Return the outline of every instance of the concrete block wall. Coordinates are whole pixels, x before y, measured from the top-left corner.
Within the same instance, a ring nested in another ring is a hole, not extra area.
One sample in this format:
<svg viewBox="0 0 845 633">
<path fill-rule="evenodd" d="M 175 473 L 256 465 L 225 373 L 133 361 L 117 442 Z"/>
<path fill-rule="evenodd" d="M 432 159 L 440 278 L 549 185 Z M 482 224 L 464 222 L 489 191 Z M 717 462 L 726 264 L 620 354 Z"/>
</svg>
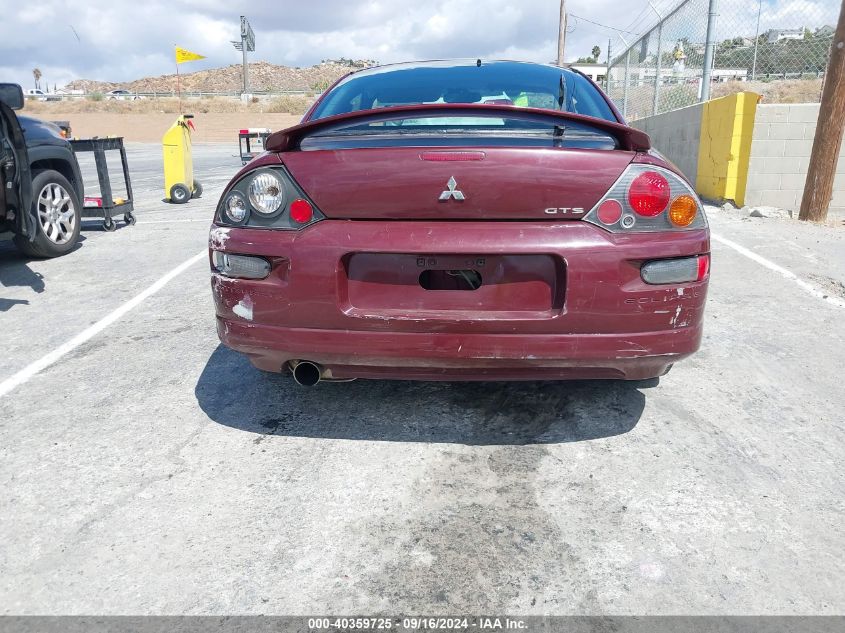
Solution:
<svg viewBox="0 0 845 633">
<path fill-rule="evenodd" d="M 750 155 L 746 196 L 746 204 L 750 206 L 772 206 L 791 210 L 797 214 L 800 206 L 820 108 L 820 104 L 760 104 L 757 109 Z M 830 213 L 841 215 L 845 213 L 845 146 L 843 146 L 838 163 Z"/>
<path fill-rule="evenodd" d="M 703 104 L 696 104 L 688 107 L 633 121 L 631 125 L 649 134 L 653 147 L 677 166 L 686 176 L 691 183 L 695 184 L 697 178 Z"/>
<path fill-rule="evenodd" d="M 701 127 L 702 135 L 700 143 L 696 191 L 704 198 L 717 201 L 729 200 L 741 206 L 745 203 L 748 164 L 750 155 L 756 111 L 760 96 L 751 92 L 742 92 L 733 95 L 711 100 L 704 104 Z"/>
</svg>

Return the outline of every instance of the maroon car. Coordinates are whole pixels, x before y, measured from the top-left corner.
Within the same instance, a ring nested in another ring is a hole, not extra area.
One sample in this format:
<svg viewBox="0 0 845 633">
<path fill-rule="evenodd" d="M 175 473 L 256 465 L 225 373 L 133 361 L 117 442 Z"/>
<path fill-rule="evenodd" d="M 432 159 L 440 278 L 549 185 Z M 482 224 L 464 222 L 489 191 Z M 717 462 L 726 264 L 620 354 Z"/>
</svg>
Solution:
<svg viewBox="0 0 845 633">
<path fill-rule="evenodd" d="M 291 371 L 299 384 L 356 378 L 446 380 L 647 379 L 659 376 L 699 348 L 709 272 L 709 230 L 701 203 L 682 175 L 650 147 L 649 136 L 626 125 L 610 101 L 587 77 L 565 68 L 527 63 L 474 60 L 402 64 L 372 68 L 348 75 L 323 94 L 299 125 L 270 135 L 264 153 L 239 172 L 221 195 L 210 237 L 212 283 L 220 340 L 264 371 Z"/>
</svg>

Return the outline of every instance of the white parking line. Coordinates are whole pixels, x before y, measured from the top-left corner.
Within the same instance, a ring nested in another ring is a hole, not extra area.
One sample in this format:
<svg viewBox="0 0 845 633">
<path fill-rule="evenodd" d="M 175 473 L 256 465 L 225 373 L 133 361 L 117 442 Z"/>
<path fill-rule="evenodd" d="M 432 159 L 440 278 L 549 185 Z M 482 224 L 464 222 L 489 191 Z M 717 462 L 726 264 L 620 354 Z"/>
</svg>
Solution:
<svg viewBox="0 0 845 633">
<path fill-rule="evenodd" d="M 38 359 L 0 383 L 0 397 L 4 396 L 90 339 L 117 321 L 148 298 L 155 294 L 176 277 L 203 258 L 207 258 L 207 251 L 204 250 L 170 271 L 140 293 L 56 349 Z"/>
<path fill-rule="evenodd" d="M 839 307 L 845 307 L 845 300 L 832 295 L 816 285 L 799 278 L 796 274 L 785 268 L 769 260 L 741 245 L 728 239 L 714 233 L 710 233 L 713 240 L 734 250 L 744 256 L 792 281 L 801 288 L 810 294 L 829 303 Z"/>
</svg>

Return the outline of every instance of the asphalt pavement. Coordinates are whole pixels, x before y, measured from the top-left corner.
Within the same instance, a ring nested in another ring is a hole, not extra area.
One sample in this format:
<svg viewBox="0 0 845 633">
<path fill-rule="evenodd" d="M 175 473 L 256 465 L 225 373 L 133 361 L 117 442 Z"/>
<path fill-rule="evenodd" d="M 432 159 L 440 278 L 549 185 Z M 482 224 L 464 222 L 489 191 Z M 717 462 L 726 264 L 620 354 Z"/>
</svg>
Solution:
<svg viewBox="0 0 845 633">
<path fill-rule="evenodd" d="M 845 614 L 845 467 L 843 367 L 845 363 L 845 226 L 821 227 L 712 209 L 713 263 L 703 350 L 657 382 L 431 383 L 368 380 L 303 389 L 286 377 L 261 373 L 217 342 L 205 249 L 212 212 L 223 186 L 240 166 L 232 145 L 196 145 L 194 162 L 206 195 L 181 207 L 164 203 L 159 146 L 134 145 L 129 148 L 138 223 L 107 234 L 96 221 L 86 222 L 81 246 L 65 258 L 32 261 L 0 246 L 0 614 L 253 614 L 376 613 L 475 614 Z"/>
</svg>

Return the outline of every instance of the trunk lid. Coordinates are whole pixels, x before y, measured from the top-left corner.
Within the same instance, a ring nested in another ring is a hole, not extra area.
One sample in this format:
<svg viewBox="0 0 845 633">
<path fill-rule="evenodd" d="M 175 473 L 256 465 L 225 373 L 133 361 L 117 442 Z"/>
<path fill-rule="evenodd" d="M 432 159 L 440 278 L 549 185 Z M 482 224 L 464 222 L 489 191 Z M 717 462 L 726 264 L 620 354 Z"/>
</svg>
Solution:
<svg viewBox="0 0 845 633">
<path fill-rule="evenodd" d="M 281 158 L 293 177 L 327 217 L 349 219 L 527 220 L 578 219 L 587 213 L 611 187 L 634 157 L 634 151 L 598 149 L 520 147 L 418 147 L 385 147 L 294 151 L 281 154 Z"/>
</svg>

